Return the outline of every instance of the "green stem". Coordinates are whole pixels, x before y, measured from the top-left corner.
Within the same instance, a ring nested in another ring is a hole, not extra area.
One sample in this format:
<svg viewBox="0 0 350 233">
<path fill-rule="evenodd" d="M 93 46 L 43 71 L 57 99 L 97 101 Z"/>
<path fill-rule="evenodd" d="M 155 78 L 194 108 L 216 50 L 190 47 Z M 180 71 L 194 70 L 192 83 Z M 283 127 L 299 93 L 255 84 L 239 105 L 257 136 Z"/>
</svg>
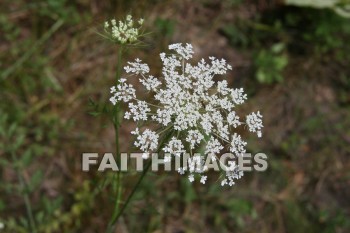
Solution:
<svg viewBox="0 0 350 233">
<path fill-rule="evenodd" d="M 128 195 L 127 199 L 122 207 L 119 212 L 116 213 L 112 218 L 108 226 L 107 233 L 112 233 L 114 229 L 116 223 L 120 217 L 124 212 L 129 203 L 136 192 L 136 191 L 147 173 L 150 167 L 151 167 L 152 161 L 150 160 L 146 166 L 142 174 L 138 180 L 130 194 Z"/>
<path fill-rule="evenodd" d="M 113 213 L 110 221 L 108 225 L 107 232 L 111 232 L 111 227 L 109 226 L 112 226 L 117 215 L 118 214 L 121 200 L 122 188 L 121 181 L 122 183 L 122 175 L 121 171 L 118 171 L 117 174 L 115 181 L 113 184 L 114 189 L 116 192 L 116 199 L 115 201 Z M 113 121 L 115 133 L 116 158 L 119 168 L 120 168 L 121 163 L 120 154 L 119 133 L 119 128 L 120 124 L 119 119 L 119 114 L 120 108 L 119 103 L 116 103 L 113 114 Z M 121 45 L 118 50 L 118 57 L 116 70 L 115 83 L 116 87 L 119 83 L 120 77 L 121 77 L 122 69 L 122 67 L 123 45 L 122 47 Z"/>
<path fill-rule="evenodd" d="M 37 231 L 36 225 L 34 220 L 32 208 L 29 196 L 27 192 L 28 188 L 26 183 L 20 171 L 16 166 L 15 169 L 15 170 L 18 177 L 23 194 L 23 197 L 26 209 L 27 214 L 29 221 L 31 232 L 36 233 Z M 12 151 L 11 155 L 14 162 L 15 163 L 18 161 L 16 156 Z"/>
<path fill-rule="evenodd" d="M 132 198 L 136 192 L 143 180 L 152 164 L 152 159 L 150 159 L 137 182 L 131 192 L 128 196 L 124 204 L 120 210 L 110 222 L 108 226 L 107 233 L 112 233 L 115 226 L 114 227 L 115 224 L 124 212 L 132 199 Z M 173 131 L 170 132 L 170 133 L 166 135 L 160 144 L 158 148 L 157 152 L 158 154 L 161 150 L 163 146 L 173 134 Z"/>
<path fill-rule="evenodd" d="M 116 104 L 116 108 L 115 119 L 116 119 L 115 124 L 115 128 L 116 148 L 116 154 L 119 167 L 120 169 L 121 165 L 119 137 L 119 128 L 120 124 L 119 119 L 119 107 L 120 109 L 119 103 Z M 122 181 L 122 174 L 119 170 L 117 173 L 117 195 L 116 208 L 115 213 L 119 211 L 119 207 L 121 199 L 122 187 L 121 183 Z M 117 69 L 116 76 L 116 85 L 120 84 L 119 83 L 119 80 L 121 76 L 122 70 L 122 62 L 123 50 L 123 46 L 120 46 L 118 53 Z"/>
<path fill-rule="evenodd" d="M 115 223 L 123 213 L 128 205 L 132 198 L 136 192 L 136 191 L 142 182 L 144 178 L 152 164 L 152 160 L 150 160 L 147 164 L 140 177 L 134 187 L 130 194 L 126 200 L 125 203 L 120 210 L 115 219 Z"/>
</svg>

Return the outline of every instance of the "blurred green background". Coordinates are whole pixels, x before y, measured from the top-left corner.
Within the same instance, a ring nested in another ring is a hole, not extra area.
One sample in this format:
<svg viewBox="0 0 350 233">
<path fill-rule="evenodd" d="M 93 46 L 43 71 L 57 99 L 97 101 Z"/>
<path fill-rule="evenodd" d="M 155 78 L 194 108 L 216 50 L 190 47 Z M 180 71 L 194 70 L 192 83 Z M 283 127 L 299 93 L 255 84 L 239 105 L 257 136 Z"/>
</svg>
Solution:
<svg viewBox="0 0 350 233">
<path fill-rule="evenodd" d="M 109 87 L 113 85 L 117 48 L 97 35 L 104 21 L 113 17 L 119 19 L 130 13 L 136 18 L 143 17 L 148 30 L 154 32 L 144 41 L 150 46 L 128 53 L 128 59 L 139 57 L 155 69 L 159 68 L 159 52 L 164 51 L 169 43 L 186 42 L 193 44 L 198 59 L 212 55 L 227 60 L 235 69 L 226 77 L 231 87 L 244 87 L 250 99 L 244 108 L 251 111 L 260 110 L 264 116 L 264 136 L 259 140 L 247 134 L 249 153 L 265 152 L 268 156 L 269 169 L 265 172 L 247 173 L 233 188 L 222 188 L 217 180 L 210 180 L 207 185 L 191 184 L 175 172 L 148 174 L 140 189 L 118 225 L 116 232 L 167 232 L 171 233 L 190 232 L 340 232 L 350 232 L 350 5 L 349 1 L 246 0 L 153 0 L 147 1 L 127 0 L 93 1 L 83 0 L 1 0 L 0 8 L 0 232 L 27 233 L 32 220 L 41 232 L 104 232 L 113 209 L 110 183 L 114 173 L 81 172 L 81 153 L 86 152 L 112 152 L 114 147 L 113 128 L 106 118 L 89 114 L 95 106 L 89 105 L 89 98 L 102 105 L 109 99 Z M 131 171 L 125 175 L 123 196 L 127 196 L 139 176 Z M 121 130 L 124 150 L 131 144 L 130 130 L 132 125 L 124 123 Z M 28 205 L 32 207 L 33 220 L 27 214 Z"/>
</svg>

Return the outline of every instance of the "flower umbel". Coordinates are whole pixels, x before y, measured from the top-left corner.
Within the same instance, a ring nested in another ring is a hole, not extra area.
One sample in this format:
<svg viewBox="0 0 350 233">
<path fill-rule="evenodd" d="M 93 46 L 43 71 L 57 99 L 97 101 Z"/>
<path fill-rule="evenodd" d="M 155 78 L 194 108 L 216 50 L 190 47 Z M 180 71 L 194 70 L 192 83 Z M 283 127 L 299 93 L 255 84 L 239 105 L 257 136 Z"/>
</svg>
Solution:
<svg viewBox="0 0 350 233">
<path fill-rule="evenodd" d="M 131 44 L 135 43 L 142 34 L 140 30 L 145 20 L 141 19 L 140 19 L 136 22 L 135 23 L 131 15 L 128 15 L 125 20 L 126 21 L 118 21 L 118 22 L 114 19 L 105 22 L 104 25 L 104 29 L 107 34 L 107 36 L 111 38 L 114 41 L 120 44 Z"/>
<path fill-rule="evenodd" d="M 180 156 L 186 151 L 190 153 L 190 161 L 197 161 L 200 165 L 209 155 L 214 161 L 226 147 L 236 156 L 242 156 L 245 152 L 246 143 L 235 130 L 242 125 L 247 125 L 249 131 L 257 133 L 260 138 L 262 134 L 262 116 L 259 111 L 245 116 L 245 122 L 241 122 L 235 107 L 244 103 L 247 97 L 242 88 L 235 89 L 228 87 L 227 80 L 219 81 L 214 80 L 214 76 L 226 74 L 232 67 L 223 59 L 218 59 L 210 56 L 208 61 L 202 59 L 195 65 L 189 62 L 194 52 L 191 44 L 173 44 L 168 47 L 174 53 L 166 54 L 161 52 L 160 57 L 163 64 L 162 71 L 162 77 L 158 78 L 149 74 L 150 70 L 148 65 L 137 59 L 133 62 L 129 62 L 125 69 L 126 73 L 139 77 L 140 82 L 152 97 L 150 102 L 138 99 L 135 94 L 135 89 L 123 79 L 116 89 L 112 87 L 111 91 L 113 95 L 110 99 L 113 104 L 122 101 L 128 103 L 129 111 L 125 111 L 125 118 L 135 121 L 138 125 L 152 123 L 160 127 L 155 131 L 146 128 L 141 134 L 138 127 L 133 133 L 137 136 L 134 145 L 146 154 L 155 151 L 164 132 L 172 132 L 172 136 L 162 150 L 173 155 Z M 178 170 L 180 174 L 189 173 L 188 180 L 194 182 L 196 172 L 200 179 L 200 183 L 206 183 L 207 175 L 202 175 L 207 169 L 204 165 L 199 168 L 191 165 L 188 168 L 184 167 Z M 234 179 L 239 179 L 243 174 L 234 163 L 225 172 L 225 178 L 221 181 L 222 185 L 234 185 Z M 201 156 L 193 153 L 200 148 L 204 148 L 204 152 Z"/>
</svg>

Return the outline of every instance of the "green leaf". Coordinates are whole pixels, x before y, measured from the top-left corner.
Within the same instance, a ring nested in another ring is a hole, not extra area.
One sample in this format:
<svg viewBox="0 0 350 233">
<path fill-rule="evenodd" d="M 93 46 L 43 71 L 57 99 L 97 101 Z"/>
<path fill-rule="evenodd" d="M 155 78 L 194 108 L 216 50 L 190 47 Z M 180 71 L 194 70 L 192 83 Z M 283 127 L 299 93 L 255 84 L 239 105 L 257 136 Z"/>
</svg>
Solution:
<svg viewBox="0 0 350 233">
<path fill-rule="evenodd" d="M 33 157 L 31 152 L 30 150 L 26 150 L 23 154 L 21 158 L 22 166 L 25 167 L 29 166 L 32 160 L 32 156 Z"/>
<path fill-rule="evenodd" d="M 29 192 L 31 192 L 35 190 L 40 184 L 41 183 L 43 178 L 43 174 L 42 170 L 36 170 L 32 176 L 29 184 Z"/>
</svg>

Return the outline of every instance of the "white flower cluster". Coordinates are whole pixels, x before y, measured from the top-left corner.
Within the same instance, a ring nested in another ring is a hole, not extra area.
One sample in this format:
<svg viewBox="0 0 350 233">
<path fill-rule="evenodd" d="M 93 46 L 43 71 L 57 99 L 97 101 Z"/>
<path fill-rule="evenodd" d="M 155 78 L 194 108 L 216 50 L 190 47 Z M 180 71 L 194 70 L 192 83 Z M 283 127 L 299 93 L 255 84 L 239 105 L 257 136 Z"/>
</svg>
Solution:
<svg viewBox="0 0 350 233">
<path fill-rule="evenodd" d="M 104 25 L 104 29 L 107 34 L 110 35 L 113 40 L 121 44 L 133 43 L 136 42 L 140 34 L 140 29 L 143 24 L 144 20 L 140 19 L 137 21 L 138 27 L 135 27 L 135 23 L 131 15 L 127 15 L 125 22 L 121 21 L 118 22 L 114 19 L 105 22 Z"/>
<path fill-rule="evenodd" d="M 259 111 L 256 113 L 252 113 L 246 116 L 246 122 L 249 128 L 250 133 L 251 132 L 256 132 L 259 138 L 260 136 L 261 138 L 262 134 L 261 130 L 263 126 L 262 121 L 262 116 Z"/>
<path fill-rule="evenodd" d="M 222 186 L 227 185 L 232 186 L 235 184 L 234 180 L 236 179 L 240 179 L 243 175 L 243 171 L 240 170 L 238 165 L 236 165 L 236 163 L 230 160 L 229 165 L 226 169 L 226 173 L 225 177 L 221 182 L 221 184 Z"/>
<path fill-rule="evenodd" d="M 120 84 L 117 85 L 117 88 L 113 86 L 110 90 L 111 93 L 114 94 L 110 99 L 110 100 L 114 105 L 119 101 L 121 101 L 128 102 L 134 98 L 136 98 L 135 91 L 135 90 L 132 85 L 126 83 L 126 79 L 120 79 Z"/>
<path fill-rule="evenodd" d="M 146 129 L 141 135 L 138 128 L 135 129 L 135 130 L 130 133 L 137 136 L 137 140 L 135 142 L 135 146 L 139 147 L 141 150 L 145 152 L 144 154 L 143 152 L 143 158 L 147 159 L 149 156 L 148 151 L 152 151 L 157 149 L 158 143 L 159 135 L 152 131 L 148 129 Z"/>
<path fill-rule="evenodd" d="M 138 136 L 134 144 L 146 154 L 156 151 L 159 144 L 158 139 L 164 138 L 165 132 L 171 133 L 170 140 L 161 149 L 165 152 L 178 156 L 186 152 L 192 155 L 196 149 L 203 148 L 205 156 L 209 156 L 215 161 L 225 147 L 236 156 L 241 156 L 246 152 L 245 147 L 247 143 L 235 132 L 238 127 L 246 124 L 250 132 L 254 132 L 260 137 L 262 133 L 262 116 L 260 112 L 248 114 L 245 123 L 241 121 L 235 110 L 235 106 L 243 104 L 247 97 L 242 88 L 237 89 L 229 88 L 226 80 L 220 81 L 213 80 L 216 75 L 223 75 L 233 68 L 223 59 L 209 57 L 209 62 L 202 59 L 195 66 L 187 61 L 192 58 L 194 52 L 191 44 L 173 44 L 168 47 L 174 52 L 169 54 L 161 53 L 160 57 L 163 64 L 161 78 L 157 78 L 149 74 L 150 70 L 148 65 L 137 59 L 133 62 L 129 62 L 125 69 L 128 74 L 138 76 L 141 83 L 152 96 L 152 100 L 148 102 L 137 99 L 135 95 L 135 89 L 122 78 L 118 86 L 111 89 L 112 96 L 109 100 L 114 104 L 119 101 L 129 102 L 129 111 L 125 111 L 125 118 L 134 120 L 139 126 L 142 122 L 147 123 L 154 123 L 160 127 L 155 131 L 147 129 L 141 134 L 138 127 L 133 133 Z M 226 171 L 226 176 L 221 185 L 234 185 L 233 179 L 239 179 L 242 175 L 237 166 L 231 164 L 231 170 Z M 190 166 L 179 169 L 179 173 L 190 172 L 189 180 L 194 181 L 194 173 L 205 173 L 205 166 L 198 170 Z M 208 177 L 201 175 L 200 183 L 204 183 Z M 198 163 L 198 157 L 192 156 Z"/>
</svg>

